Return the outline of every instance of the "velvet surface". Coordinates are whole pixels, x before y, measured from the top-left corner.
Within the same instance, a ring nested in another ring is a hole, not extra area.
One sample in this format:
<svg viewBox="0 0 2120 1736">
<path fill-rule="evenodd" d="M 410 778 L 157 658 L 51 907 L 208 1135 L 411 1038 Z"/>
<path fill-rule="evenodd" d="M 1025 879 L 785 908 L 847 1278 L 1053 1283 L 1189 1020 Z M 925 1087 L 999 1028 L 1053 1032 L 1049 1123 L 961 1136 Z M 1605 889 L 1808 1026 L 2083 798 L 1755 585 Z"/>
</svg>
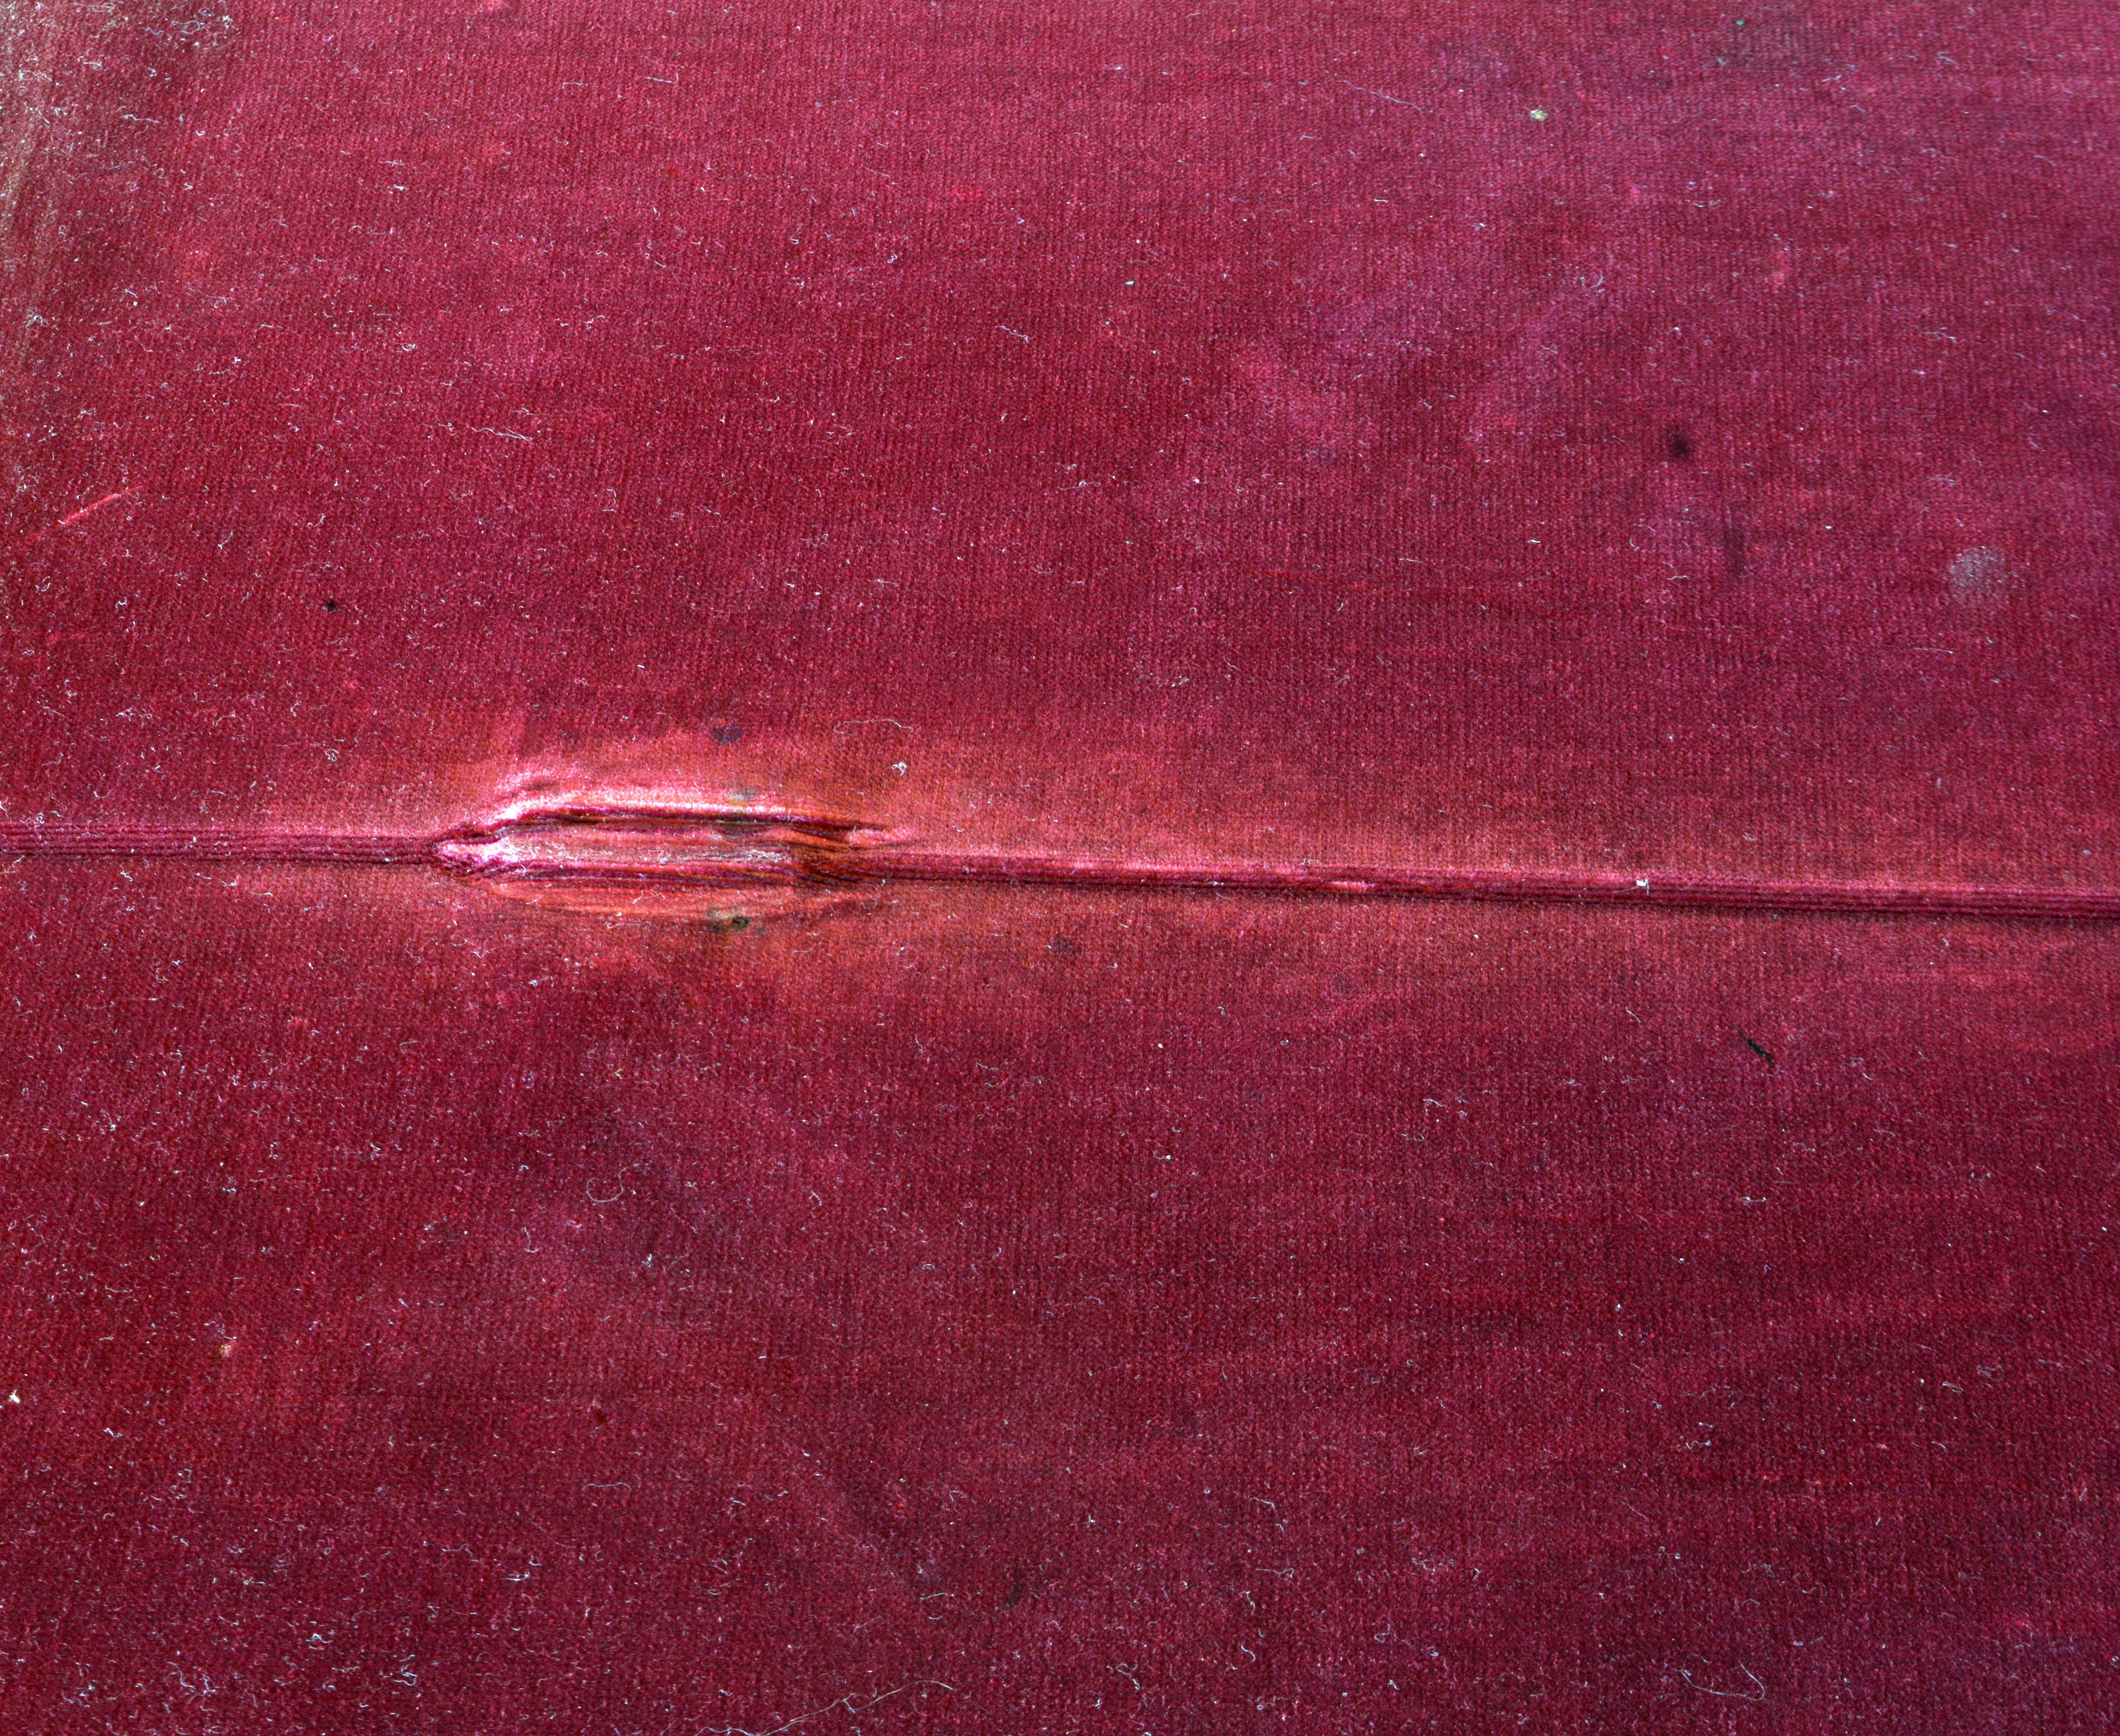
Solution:
<svg viewBox="0 0 2120 1736">
<path fill-rule="evenodd" d="M 2114 18 L 2084 5 L 893 4 L 0 2 L 0 1668 L 12 1727 L 40 1732 L 1618 1730 L 2103 1730 L 2117 1710 L 2114 929 L 2105 923 L 1501 905 L 981 883 L 761 898 L 511 896 L 418 866 L 272 859 L 274 839 L 437 835 L 529 789 L 844 817 L 933 850 L 1176 863 L 1999 888 L 2004 905 L 2120 887 L 2115 754 Z M 11 849 L 55 828 L 102 854 Z"/>
</svg>

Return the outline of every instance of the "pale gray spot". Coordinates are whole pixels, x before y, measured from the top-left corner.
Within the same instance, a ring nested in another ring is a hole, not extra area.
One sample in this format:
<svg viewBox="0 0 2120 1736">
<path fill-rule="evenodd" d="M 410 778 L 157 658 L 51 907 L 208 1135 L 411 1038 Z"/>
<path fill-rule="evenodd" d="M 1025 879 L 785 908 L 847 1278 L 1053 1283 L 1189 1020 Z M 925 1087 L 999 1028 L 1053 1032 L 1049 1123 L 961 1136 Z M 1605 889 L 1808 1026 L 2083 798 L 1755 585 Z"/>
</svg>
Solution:
<svg viewBox="0 0 2120 1736">
<path fill-rule="evenodd" d="M 1995 600 L 2006 589 L 2013 575 L 2009 561 L 2001 549 L 1989 546 L 1977 546 L 1960 552 L 1951 561 L 1947 572 L 1947 584 L 1953 599 L 1963 604 L 1980 604 Z"/>
</svg>

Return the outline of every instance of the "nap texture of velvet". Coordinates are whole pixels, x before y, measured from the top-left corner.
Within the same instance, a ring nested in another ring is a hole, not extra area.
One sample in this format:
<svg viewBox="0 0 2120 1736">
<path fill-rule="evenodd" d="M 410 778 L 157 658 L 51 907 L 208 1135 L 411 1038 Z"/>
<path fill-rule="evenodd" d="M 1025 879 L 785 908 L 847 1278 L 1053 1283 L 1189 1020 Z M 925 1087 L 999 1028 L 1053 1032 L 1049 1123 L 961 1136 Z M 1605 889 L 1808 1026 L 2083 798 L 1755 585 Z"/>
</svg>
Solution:
<svg viewBox="0 0 2120 1736">
<path fill-rule="evenodd" d="M 693 1736 L 1448 1732 L 2102 1732 L 2120 1720 L 2120 924 L 2017 916 L 2120 890 L 2119 12 L 2100 4 L 1597 0 L 0 0 L 0 1721 L 28 1736 Z M 317 839 L 434 839 L 530 798 L 588 813 L 815 816 L 955 857 L 1706 882 L 1988 889 L 2003 915 L 1582 905 L 987 880 L 714 894 L 481 882 Z"/>
</svg>

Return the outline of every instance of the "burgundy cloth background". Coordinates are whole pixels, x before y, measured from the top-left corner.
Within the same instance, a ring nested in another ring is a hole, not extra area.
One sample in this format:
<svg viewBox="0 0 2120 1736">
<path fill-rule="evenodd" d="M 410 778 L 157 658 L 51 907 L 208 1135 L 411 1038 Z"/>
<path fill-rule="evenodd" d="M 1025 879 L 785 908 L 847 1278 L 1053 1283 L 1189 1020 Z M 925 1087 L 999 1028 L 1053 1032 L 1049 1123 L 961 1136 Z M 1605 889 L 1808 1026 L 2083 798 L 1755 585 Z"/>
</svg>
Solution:
<svg viewBox="0 0 2120 1736">
<path fill-rule="evenodd" d="M 0 817 L 103 830 L 431 833 L 524 782 L 829 807 L 955 849 L 2109 889 L 2119 885 L 2116 16 L 2091 4 L 1094 3 L 0 0 Z M 886 889 L 733 926 L 675 904 L 512 899 L 421 869 L 30 855 L 0 878 L 0 1704 L 29 1733 L 595 1731 L 2104 1730 L 2120 1708 L 2120 1402 L 2113 1361 L 2119 937 L 2109 925 L 946 887 Z"/>
</svg>

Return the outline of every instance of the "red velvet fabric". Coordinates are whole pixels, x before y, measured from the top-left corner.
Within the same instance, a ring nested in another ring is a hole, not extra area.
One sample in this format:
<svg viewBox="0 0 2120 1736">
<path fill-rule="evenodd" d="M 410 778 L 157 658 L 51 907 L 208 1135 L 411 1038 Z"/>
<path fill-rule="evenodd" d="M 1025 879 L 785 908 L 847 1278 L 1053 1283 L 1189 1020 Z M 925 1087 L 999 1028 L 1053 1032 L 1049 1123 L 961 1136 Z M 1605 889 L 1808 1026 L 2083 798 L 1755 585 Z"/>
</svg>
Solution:
<svg viewBox="0 0 2120 1736">
<path fill-rule="evenodd" d="M 0 949 L 0 1669 L 11 1728 L 54 1732 L 1615 1730 L 2104 1730 L 2120 1706 L 2113 928 L 1928 915 L 1751 914 L 965 882 L 763 899 L 515 896 L 417 865 L 270 860 L 274 838 L 437 836 L 528 790 L 837 815 L 959 856 L 2011 889 L 2051 901 L 2117 888 L 2114 17 L 2089 5 L 1072 3 L 9 0 L 0 7 L 0 406 L 6 458 L 0 794 L 12 831 L 104 839 L 102 854 L 11 855 Z"/>
</svg>

